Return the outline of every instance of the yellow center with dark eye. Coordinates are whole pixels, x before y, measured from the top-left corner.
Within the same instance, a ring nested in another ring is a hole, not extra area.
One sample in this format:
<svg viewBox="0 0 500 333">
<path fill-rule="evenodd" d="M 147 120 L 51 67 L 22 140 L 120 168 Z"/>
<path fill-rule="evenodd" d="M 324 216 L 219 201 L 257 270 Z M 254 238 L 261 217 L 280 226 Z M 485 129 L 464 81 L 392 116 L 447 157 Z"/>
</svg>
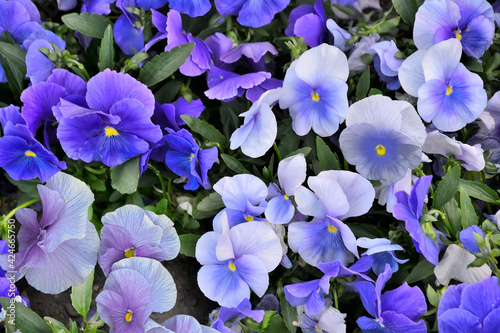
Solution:
<svg viewBox="0 0 500 333">
<path fill-rule="evenodd" d="M 455 31 L 456 39 L 460 41 L 462 37 L 461 34 L 457 31 Z"/>
<path fill-rule="evenodd" d="M 105 135 L 109 137 L 110 136 L 118 136 L 118 133 L 116 129 L 108 126 L 105 129 Z"/>
<path fill-rule="evenodd" d="M 375 148 L 376 153 L 380 156 L 384 156 L 386 154 L 386 150 L 385 146 L 381 145 L 383 144 L 378 144 Z"/>
<path fill-rule="evenodd" d="M 333 233 L 337 232 L 338 228 L 333 226 L 330 224 L 329 223 L 328 230 L 328 231 Z"/>
<path fill-rule="evenodd" d="M 285 200 L 289 200 L 289 197 L 285 194 L 284 196 Z"/>
<path fill-rule="evenodd" d="M 249 222 L 253 221 L 254 217 L 250 215 L 245 215 L 245 220 Z"/>
<path fill-rule="evenodd" d="M 316 91 L 314 91 L 312 95 L 311 93 L 312 99 L 312 100 L 316 102 L 319 101 L 320 98 Z"/>
<path fill-rule="evenodd" d="M 235 271 L 236 269 L 236 268 L 233 262 L 231 262 L 233 261 L 229 262 L 228 266 L 231 271 Z"/>
<path fill-rule="evenodd" d="M 453 91 L 452 87 L 451 86 L 447 86 L 447 88 L 446 95 L 450 95 Z"/>
<path fill-rule="evenodd" d="M 25 153 L 25 156 L 32 157 L 36 157 L 36 154 L 33 152 L 29 150 L 28 149 Z"/>
<path fill-rule="evenodd" d="M 130 310 L 129 309 L 125 315 L 125 319 L 127 322 L 131 322 L 132 320 L 133 312 Z"/>
<path fill-rule="evenodd" d="M 135 247 L 132 247 L 128 249 L 129 250 L 124 251 L 124 254 L 125 258 L 130 258 L 135 256 Z"/>
</svg>

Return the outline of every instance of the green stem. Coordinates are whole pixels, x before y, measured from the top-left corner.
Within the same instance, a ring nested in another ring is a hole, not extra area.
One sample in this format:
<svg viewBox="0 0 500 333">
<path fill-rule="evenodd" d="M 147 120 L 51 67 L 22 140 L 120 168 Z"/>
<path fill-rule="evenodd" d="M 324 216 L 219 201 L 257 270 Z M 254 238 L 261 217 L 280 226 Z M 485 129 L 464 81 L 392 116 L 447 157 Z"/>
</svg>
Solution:
<svg viewBox="0 0 500 333">
<path fill-rule="evenodd" d="M 22 209 L 20 208 L 25 208 L 36 202 L 40 201 L 40 198 L 35 198 L 20 205 L 15 208 L 6 215 L 3 218 L 1 224 L 3 232 L 3 233 L 7 234 L 8 233 L 7 230 L 8 229 L 7 224 L 10 218 L 11 219 L 13 217 L 17 210 Z"/>
<path fill-rule="evenodd" d="M 103 168 L 105 169 L 96 169 L 89 166 L 88 166 L 83 167 L 88 171 L 94 174 L 98 175 L 105 174 L 107 171 L 107 169 Z"/>
<path fill-rule="evenodd" d="M 90 77 L 87 71 L 83 65 L 79 62 L 73 59 L 67 58 L 67 61 L 75 65 L 81 70 L 85 77 L 87 82 L 90 78 Z"/>
<path fill-rule="evenodd" d="M 240 322 L 239 323 L 239 324 L 242 329 L 245 333 L 248 333 L 248 331 L 244 325 Z"/>
<path fill-rule="evenodd" d="M 148 164 L 148 168 L 150 169 L 155 173 L 159 180 L 161 185 L 163 196 L 164 198 L 168 200 L 169 204 L 170 203 L 170 199 L 166 189 L 164 181 L 162 176 L 158 169 L 155 168 L 152 164 Z M 169 189 L 170 191 L 170 187 L 169 185 Z M 169 191 L 168 193 L 170 193 Z"/>
<path fill-rule="evenodd" d="M 336 288 L 336 286 L 334 286 L 333 291 L 334 297 L 334 301 L 335 307 L 338 311 L 339 308 L 338 299 L 338 294 Z"/>
<path fill-rule="evenodd" d="M 446 226 L 449 231 L 451 236 L 453 236 L 453 230 L 449 221 L 444 213 L 438 210 L 434 209 L 433 209 L 428 212 L 429 214 L 433 214 L 436 213 L 440 215 L 444 222 Z"/>
<path fill-rule="evenodd" d="M 282 159 L 282 157 L 278 147 L 274 141 L 273 146 L 273 147 L 276 153 L 279 160 L 281 161 Z"/>
</svg>

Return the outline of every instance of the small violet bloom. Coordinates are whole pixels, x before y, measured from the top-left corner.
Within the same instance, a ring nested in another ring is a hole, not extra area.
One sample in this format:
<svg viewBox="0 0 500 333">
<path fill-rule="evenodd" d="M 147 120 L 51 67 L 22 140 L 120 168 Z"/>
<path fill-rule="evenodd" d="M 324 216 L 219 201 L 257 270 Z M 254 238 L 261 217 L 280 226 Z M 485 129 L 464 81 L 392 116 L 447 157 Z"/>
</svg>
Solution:
<svg viewBox="0 0 500 333">
<path fill-rule="evenodd" d="M 403 259 L 398 259 L 394 253 L 394 251 L 399 250 L 404 250 L 401 246 L 396 244 L 392 245 L 390 240 L 382 238 L 369 239 L 369 238 L 362 237 L 357 239 L 357 243 L 359 247 L 369 249 L 361 255 L 366 256 L 371 256 L 373 259 L 372 269 L 375 274 L 380 275 L 384 270 L 388 263 L 393 273 L 398 271 L 399 267 L 398 264 L 406 263 L 409 259 L 401 260 Z"/>
<path fill-rule="evenodd" d="M 97 255 L 99 244 L 99 238 L 95 227 L 88 219 L 89 208 L 94 199 L 94 195 L 86 184 L 70 175 L 59 172 L 48 180 L 46 185 L 37 185 L 43 208 L 43 214 L 39 221 L 35 211 L 29 208 L 19 209 L 16 213 L 16 219 L 22 224 L 18 235 L 19 245 L 19 250 L 16 254 L 15 269 L 9 269 L 8 254 L 0 254 L 0 264 L 4 270 L 16 271 L 15 276 L 16 281 L 25 276 L 29 284 L 39 291 L 49 294 L 58 294 L 72 286 L 80 285 L 92 271 L 97 261 Z M 7 277 L 11 277 L 13 273 L 7 273 Z"/>
<path fill-rule="evenodd" d="M 359 41 L 354 44 L 351 50 L 348 58 L 348 62 L 349 70 L 356 74 L 363 72 L 368 65 L 361 59 L 362 54 L 370 53 L 371 46 L 380 41 L 380 36 L 377 34 L 371 34 L 364 37 Z"/>
<path fill-rule="evenodd" d="M 446 237 L 441 232 L 436 230 L 431 226 L 431 233 L 437 238 L 434 240 L 427 235 L 428 231 L 424 232 L 423 228 L 420 224 L 420 219 L 424 205 L 424 202 L 433 176 L 424 176 L 416 181 L 410 195 L 403 191 L 396 193 L 397 203 L 393 209 L 393 216 L 397 219 L 406 222 L 405 228 L 409 232 L 418 253 L 422 253 L 427 260 L 434 265 L 438 265 L 438 258 L 440 250 L 445 246 L 439 238 L 441 236 Z"/>
<path fill-rule="evenodd" d="M 405 101 L 393 101 L 389 97 L 378 95 L 373 95 L 351 105 L 347 113 L 346 123 L 347 127 L 341 134 L 339 140 L 340 146 L 345 158 L 350 164 L 354 164 L 359 174 L 368 179 L 377 180 L 390 183 L 394 183 L 402 179 L 409 169 L 414 169 L 419 165 L 422 155 L 422 146 L 425 140 L 425 128 L 420 118 L 412 105 Z"/>
<path fill-rule="evenodd" d="M 296 134 L 300 136 L 306 135 L 312 129 L 317 135 L 325 137 L 334 134 L 346 117 L 348 107 L 346 82 L 349 72 L 346 56 L 341 50 L 334 46 L 323 44 L 304 52 L 300 58 L 292 63 L 286 73 L 283 84 L 283 94 L 280 99 L 280 107 L 284 109 L 288 108 L 293 121 L 292 126 Z"/>
<path fill-rule="evenodd" d="M 239 174 L 232 177 L 225 177 L 219 180 L 213 187 L 216 192 L 220 194 L 226 208 L 217 214 L 213 221 L 214 231 L 222 232 L 221 221 L 221 217 L 223 213 L 227 214 L 227 218 L 229 222 L 229 226 L 232 227 L 238 224 L 255 220 L 262 220 L 256 217 L 264 213 L 267 207 L 267 203 L 266 199 L 268 195 L 268 191 L 264 182 L 255 176 L 248 174 Z"/>
<path fill-rule="evenodd" d="M 338 309 L 334 308 L 331 304 L 327 304 L 319 313 L 315 314 L 311 314 L 306 311 L 302 314 L 300 324 L 298 325 L 302 330 L 303 333 L 316 333 L 320 332 L 325 333 L 346 333 L 346 326 L 345 322 L 346 314 L 341 313 Z"/>
<path fill-rule="evenodd" d="M 465 229 L 460 232 L 460 240 L 466 249 L 472 253 L 480 253 L 481 251 L 477 242 L 473 234 L 477 234 L 478 235 L 475 237 L 479 236 L 484 239 L 485 236 L 483 231 L 477 225 L 473 225 Z"/>
<path fill-rule="evenodd" d="M 439 303 L 437 315 L 439 332 L 447 333 L 460 332 L 496 332 L 498 329 L 498 324 L 500 320 L 500 290 L 498 277 L 492 276 L 472 284 L 466 283 L 458 285 L 449 286 L 444 293 Z"/>
<path fill-rule="evenodd" d="M 418 98 L 417 110 L 424 121 L 431 122 L 438 129 L 446 132 L 459 130 L 469 123 L 477 119 L 484 110 L 487 103 L 487 96 L 483 86 L 483 81 L 478 75 L 469 71 L 460 61 L 462 53 L 462 46 L 457 39 L 449 39 L 432 46 L 428 51 L 419 50 L 405 60 L 399 70 L 399 79 L 404 90 L 409 94 Z M 434 3 L 439 1 L 430 1 Z"/>
<path fill-rule="evenodd" d="M 169 7 L 174 10 L 188 15 L 191 17 L 196 17 L 205 15 L 211 8 L 211 4 L 209 0 L 169 0 Z"/>
<path fill-rule="evenodd" d="M 215 0 L 215 5 L 218 11 L 222 15 L 238 15 L 237 20 L 241 25 L 254 28 L 260 27 L 270 23 L 276 14 L 280 12 L 286 8 L 290 2 L 290 0 L 274 0 L 270 1 L 266 0 L 240 0 L 236 1 L 232 0 Z"/>
<path fill-rule="evenodd" d="M 106 276 L 110 273 L 112 265 L 121 259 L 135 257 L 147 257 L 161 261 L 174 259 L 178 255 L 180 248 L 180 241 L 172 221 L 165 215 L 157 215 L 154 213 L 133 205 L 125 205 L 112 212 L 106 213 L 102 218 L 103 227 L 100 232 L 101 240 L 99 251 L 99 264 Z"/>
<path fill-rule="evenodd" d="M 175 284 L 171 275 L 159 261 L 149 258 L 133 257 L 135 258 L 124 259 L 114 264 L 101 292 L 96 298 L 97 310 L 102 320 L 110 327 L 113 332 L 118 333 L 146 332 L 146 327 L 156 326 L 149 317 L 153 312 L 163 313 L 172 309 L 176 302 L 177 292 Z"/>
<path fill-rule="evenodd" d="M 105 165 L 113 167 L 148 151 L 151 146 L 162 138 L 162 132 L 159 126 L 155 126 L 150 119 L 154 112 L 155 101 L 152 92 L 144 85 L 129 75 L 115 72 L 107 69 L 89 80 L 85 97 L 85 107 L 79 105 L 63 98 L 59 107 L 62 116 L 57 131 L 57 135 L 62 147 L 68 156 L 75 160 L 81 159 L 88 163 L 92 161 L 102 161 Z"/>
<path fill-rule="evenodd" d="M 314 192 L 302 186 L 295 190 L 295 200 L 297 204 L 297 208 L 302 214 L 315 217 L 311 222 L 295 222 L 290 224 L 288 230 L 288 238 L 289 246 L 294 252 L 298 252 L 305 261 L 314 266 L 321 262 L 330 262 L 338 260 L 344 265 L 353 262 L 355 257 L 359 257 L 355 236 L 348 226 L 341 221 L 345 218 L 364 215 L 371 208 L 375 196 L 375 192 L 370 182 L 358 174 L 347 171 L 332 171 L 322 171 L 316 176 L 308 177 L 308 185 Z"/>
<path fill-rule="evenodd" d="M 0 108 L 0 118 L 2 125 L 3 135 L 0 139 L 0 167 L 4 169 L 13 180 L 30 180 L 38 177 L 42 182 L 46 181 L 62 169 L 66 169 L 66 163 L 59 161 L 53 153 L 36 140 L 28 128 L 24 119 L 19 112 L 19 108 L 14 106 L 9 106 L 4 108 Z"/>
<path fill-rule="evenodd" d="M 272 106 L 280 97 L 282 93 L 282 88 L 276 88 L 266 92 L 251 106 L 249 110 L 239 115 L 240 117 L 244 117 L 244 124 L 231 135 L 230 141 L 231 143 L 230 148 L 234 150 L 241 146 L 242 152 L 249 157 L 256 158 L 264 155 L 272 146 L 276 138 L 277 132 L 277 123 L 276 118 L 272 110 Z"/>
<path fill-rule="evenodd" d="M 265 312 L 264 310 L 252 310 L 252 306 L 249 300 L 246 298 L 236 307 L 229 308 L 222 306 L 219 311 L 217 318 L 210 326 L 215 329 L 219 332 L 226 333 L 234 333 L 229 327 L 224 326 L 225 323 L 231 321 L 230 327 L 234 325 L 239 323 L 242 319 L 246 318 L 250 318 L 257 322 L 262 322 Z"/>
<path fill-rule="evenodd" d="M 285 36 L 293 36 L 304 37 L 304 41 L 308 44 L 309 47 L 316 47 L 327 41 L 329 36 L 326 24 L 327 18 L 324 10 L 322 1 L 319 0 L 314 3 L 314 6 L 310 5 L 301 5 L 291 11 L 289 19 L 289 24 L 285 31 Z"/>
<path fill-rule="evenodd" d="M 370 52 L 375 55 L 374 62 L 374 66 L 381 80 L 387 84 L 387 88 L 391 90 L 398 90 L 401 86 L 398 77 L 398 71 L 401 66 L 403 62 L 403 59 L 397 58 L 396 54 L 399 50 L 393 40 L 389 41 L 383 41 L 373 44 L 370 48 Z"/>
<path fill-rule="evenodd" d="M 208 149 L 200 149 L 198 145 L 189 131 L 182 129 L 177 132 L 170 131 L 170 133 L 164 137 L 166 147 L 165 164 L 175 173 L 180 176 L 188 178 L 188 183 L 184 185 L 184 189 L 189 190 L 196 190 L 200 185 L 207 189 L 211 186 L 208 179 L 208 172 L 211 168 L 218 158 L 218 154 L 217 147 L 213 147 Z"/>
<path fill-rule="evenodd" d="M 419 7 L 415 17 L 414 32 L 414 42 L 418 49 L 425 50 L 440 42 L 451 38 L 455 39 L 461 43 L 464 51 L 467 55 L 479 59 L 489 47 L 492 43 L 495 28 L 494 23 L 494 15 L 492 6 L 485 0 L 440 0 L 438 1 L 425 1 L 423 5 Z"/>
<path fill-rule="evenodd" d="M 177 315 L 170 318 L 161 324 L 161 326 L 153 325 L 154 329 L 150 329 L 145 332 L 148 333 L 180 333 L 184 332 L 195 333 L 218 333 L 218 331 L 203 325 L 200 325 L 198 321 L 193 317 L 186 315 Z M 153 323 L 152 319 L 149 323 Z"/>
<path fill-rule="evenodd" d="M 196 246 L 196 257 L 202 266 L 198 274 L 198 284 L 205 296 L 225 307 L 237 307 L 245 298 L 250 299 L 250 289 L 254 291 L 259 297 L 263 296 L 269 285 L 269 278 L 268 273 L 274 270 L 280 263 L 282 256 L 281 242 L 271 228 L 264 224 L 256 221 L 240 224 L 229 229 L 227 217 L 224 212 L 221 218 L 222 224 L 222 232 L 208 232 L 199 239 Z"/>
<path fill-rule="evenodd" d="M 165 134 L 169 133 L 166 129 L 166 127 L 175 131 L 179 131 L 181 126 L 186 124 L 181 117 L 182 115 L 186 115 L 197 118 L 201 115 L 205 108 L 201 100 L 192 100 L 191 102 L 187 102 L 183 97 L 181 97 L 174 102 L 161 105 L 158 103 L 155 104 L 155 109 L 152 118 L 153 123 L 160 126 Z"/>
<path fill-rule="evenodd" d="M 266 218 L 270 223 L 277 224 L 286 224 L 291 221 L 295 213 L 295 207 L 290 198 L 295 195 L 295 191 L 299 188 L 306 179 L 307 163 L 303 154 L 298 154 L 284 159 L 278 163 L 278 178 L 280 186 L 272 182 L 269 186 L 269 201 L 265 213 Z"/>
<path fill-rule="evenodd" d="M 382 290 L 392 275 L 392 271 L 389 265 L 387 264 L 384 272 L 379 275 L 375 284 L 368 282 L 360 282 L 355 285 L 355 289 L 359 292 L 363 305 L 370 315 L 376 319 L 363 316 L 356 321 L 360 328 L 365 332 L 407 333 L 405 332 L 420 333 L 424 333 L 428 331 L 424 320 L 418 320 L 427 310 L 427 306 L 425 298 L 422 292 L 417 286 L 410 288 L 406 282 L 398 288 L 388 291 L 382 294 Z"/>
<path fill-rule="evenodd" d="M 139 20 L 136 17 L 132 16 L 133 19 L 131 20 L 123 13 L 116 21 L 113 27 L 113 32 L 115 40 L 118 45 L 123 52 L 127 55 L 133 55 L 143 49 L 145 44 L 142 29 L 136 28 L 133 24 Z"/>
</svg>

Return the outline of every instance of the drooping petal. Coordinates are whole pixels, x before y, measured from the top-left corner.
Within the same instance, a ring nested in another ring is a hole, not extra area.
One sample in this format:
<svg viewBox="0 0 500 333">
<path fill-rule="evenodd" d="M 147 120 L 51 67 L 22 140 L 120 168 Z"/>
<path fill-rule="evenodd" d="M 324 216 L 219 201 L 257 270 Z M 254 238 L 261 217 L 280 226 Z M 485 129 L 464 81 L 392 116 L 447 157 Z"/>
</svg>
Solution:
<svg viewBox="0 0 500 333">
<path fill-rule="evenodd" d="M 288 196 L 293 196 L 297 188 L 302 185 L 306 178 L 306 171 L 307 167 L 305 158 L 303 154 L 297 154 L 284 159 L 278 164 L 278 176 L 279 182 L 281 187 Z"/>
</svg>

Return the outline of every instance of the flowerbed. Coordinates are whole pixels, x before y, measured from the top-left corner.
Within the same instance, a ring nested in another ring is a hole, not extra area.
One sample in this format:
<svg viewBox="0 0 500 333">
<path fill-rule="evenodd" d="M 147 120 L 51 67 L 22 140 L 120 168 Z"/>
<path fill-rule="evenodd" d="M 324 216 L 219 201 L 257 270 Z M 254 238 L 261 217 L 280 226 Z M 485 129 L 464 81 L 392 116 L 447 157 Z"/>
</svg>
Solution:
<svg viewBox="0 0 500 333">
<path fill-rule="evenodd" d="M 500 4 L 481 0 L 391 0 L 274 1 L 254 0 L 62 0 L 54 1 L 0 0 L 0 165 L 8 181 L 20 190 L 15 207 L 2 218 L 0 316 L 7 332 L 280 332 L 496 332 L 500 318 L 500 290 L 497 258 L 500 254 L 499 178 L 500 152 L 499 38 L 495 32 Z M 153 314 L 167 313 L 176 306 L 177 288 L 167 267 L 180 256 L 195 258 L 200 265 L 196 283 L 206 297 L 220 305 L 204 320 L 181 314 L 157 323 Z M 71 288 L 71 304 L 81 317 L 68 322 L 40 316 L 30 309 L 30 294 L 15 287 L 21 278 L 38 291 L 55 296 Z M 101 270 L 107 279 L 96 298 L 91 297 L 95 270 Z"/>
</svg>

